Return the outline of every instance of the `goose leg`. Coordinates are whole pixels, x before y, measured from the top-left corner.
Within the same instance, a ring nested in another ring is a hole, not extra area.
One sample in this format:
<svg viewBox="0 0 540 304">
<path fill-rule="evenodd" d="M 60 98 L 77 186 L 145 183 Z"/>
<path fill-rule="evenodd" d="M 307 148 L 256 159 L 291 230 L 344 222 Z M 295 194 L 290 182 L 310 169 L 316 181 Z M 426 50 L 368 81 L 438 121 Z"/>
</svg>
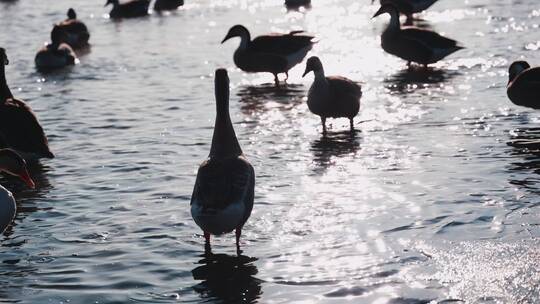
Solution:
<svg viewBox="0 0 540 304">
<path fill-rule="evenodd" d="M 274 78 L 275 86 L 278 87 L 279 87 L 279 79 L 277 75 L 278 74 L 274 74 Z"/>
<path fill-rule="evenodd" d="M 406 17 L 407 17 L 405 22 L 404 25 L 409 26 L 413 25 L 413 15 L 411 14 L 407 14 Z"/>
<path fill-rule="evenodd" d="M 327 132 L 325 123 L 326 119 L 325 117 L 321 117 L 321 121 L 323 129 L 323 135 L 326 135 L 326 131 Z"/>
<path fill-rule="evenodd" d="M 288 79 L 289 78 L 288 71 L 285 72 L 286 77 L 284 81 L 286 82 Z"/>
<path fill-rule="evenodd" d="M 204 234 L 205 242 L 209 244 L 210 242 L 210 233 L 206 232 L 204 232 Z"/>
<path fill-rule="evenodd" d="M 241 228 L 237 228 L 235 231 L 236 240 L 236 244 L 237 254 L 241 254 L 240 245 Z"/>
<path fill-rule="evenodd" d="M 350 117 L 352 118 L 349 118 L 350 122 L 350 130 L 353 131 L 354 131 L 354 123 L 353 122 L 354 118 Z"/>
<path fill-rule="evenodd" d="M 408 61 L 407 64 L 408 69 L 411 69 L 411 61 Z"/>
</svg>

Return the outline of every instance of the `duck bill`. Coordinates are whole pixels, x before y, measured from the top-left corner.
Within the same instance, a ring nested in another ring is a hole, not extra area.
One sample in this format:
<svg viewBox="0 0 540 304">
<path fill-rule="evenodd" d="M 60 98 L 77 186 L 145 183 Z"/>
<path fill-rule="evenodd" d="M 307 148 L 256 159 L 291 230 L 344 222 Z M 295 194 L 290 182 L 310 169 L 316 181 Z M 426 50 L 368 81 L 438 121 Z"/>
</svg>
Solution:
<svg viewBox="0 0 540 304">
<path fill-rule="evenodd" d="M 381 7 L 372 17 L 372 19 L 384 13 L 385 13 L 385 10 L 384 12 L 383 7 Z"/>
<path fill-rule="evenodd" d="M 29 188 L 33 189 L 35 188 L 35 184 L 33 180 L 31 178 L 27 170 L 23 170 L 25 171 L 19 175 L 19 178 L 25 182 Z"/>
</svg>

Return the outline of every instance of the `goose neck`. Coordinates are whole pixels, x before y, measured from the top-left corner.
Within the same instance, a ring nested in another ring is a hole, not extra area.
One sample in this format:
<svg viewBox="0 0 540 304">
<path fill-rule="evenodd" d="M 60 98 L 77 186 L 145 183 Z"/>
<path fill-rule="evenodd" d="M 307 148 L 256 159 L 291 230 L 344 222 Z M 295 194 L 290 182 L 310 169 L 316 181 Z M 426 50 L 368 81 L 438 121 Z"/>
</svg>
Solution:
<svg viewBox="0 0 540 304">
<path fill-rule="evenodd" d="M 241 155 L 242 151 L 238 142 L 232 123 L 229 112 L 229 100 L 228 93 L 229 95 L 228 83 L 226 88 L 225 88 L 216 84 L 216 117 L 210 155 L 211 158 L 226 158 L 235 157 Z"/>
<path fill-rule="evenodd" d="M 5 66 L 2 62 L 2 64 L 0 64 L 0 103 L 6 102 L 4 101 L 9 98 L 13 98 L 13 96 L 7 84 L 7 81 L 5 75 Z"/>
</svg>

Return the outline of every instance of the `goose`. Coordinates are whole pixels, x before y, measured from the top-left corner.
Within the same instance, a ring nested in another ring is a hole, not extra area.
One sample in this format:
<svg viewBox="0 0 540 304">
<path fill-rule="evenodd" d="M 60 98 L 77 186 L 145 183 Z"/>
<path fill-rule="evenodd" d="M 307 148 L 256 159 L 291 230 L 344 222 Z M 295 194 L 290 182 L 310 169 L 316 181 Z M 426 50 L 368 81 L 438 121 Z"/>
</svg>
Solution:
<svg viewBox="0 0 540 304">
<path fill-rule="evenodd" d="M 183 5 L 184 5 L 184 0 L 156 0 L 153 9 L 156 11 L 175 10 L 179 7 Z"/>
<path fill-rule="evenodd" d="M 69 8 L 67 15 L 68 18 L 57 25 L 66 33 L 64 42 L 68 44 L 75 49 L 87 47 L 90 35 L 88 29 L 84 23 L 77 19 L 77 14 L 73 8 Z"/>
<path fill-rule="evenodd" d="M 540 109 L 540 67 L 532 67 L 525 61 L 514 61 L 509 68 L 509 81 L 507 87 L 507 94 L 510 100 L 515 104 L 536 109 Z"/>
<path fill-rule="evenodd" d="M 43 70 L 43 71 L 56 69 L 65 67 L 70 65 L 74 65 L 76 60 L 76 56 L 72 48 L 66 43 L 61 42 L 65 40 L 67 35 L 63 29 L 56 24 L 51 32 L 51 43 L 46 45 L 38 51 L 35 57 L 35 63 L 38 70 Z"/>
<path fill-rule="evenodd" d="M 214 131 L 209 156 L 199 167 L 191 200 L 191 215 L 197 225 L 202 229 L 207 244 L 210 245 L 210 234 L 219 235 L 235 230 L 237 251 L 241 252 L 239 243 L 242 228 L 250 216 L 253 207 L 254 197 L 255 174 L 252 166 L 244 155 L 237 139 L 229 114 L 229 78 L 225 69 L 217 69 L 215 75 L 216 117 Z"/>
<path fill-rule="evenodd" d="M 319 58 L 314 56 L 307 59 L 306 68 L 303 77 L 313 70 L 314 76 L 314 81 L 309 90 L 307 102 L 309 110 L 316 115 L 320 116 L 323 129 L 323 134 L 326 134 L 326 127 L 325 123 L 327 117 L 335 118 L 344 117 L 349 119 L 351 132 L 355 128 L 353 123 L 354 117 L 358 114 L 360 107 L 360 99 L 362 95 L 361 86 L 350 80 L 344 77 L 338 76 L 325 76 L 323 66 Z"/>
<path fill-rule="evenodd" d="M 402 14 L 406 15 L 407 19 L 405 24 L 409 25 L 412 24 L 413 14 L 422 12 L 432 6 L 437 0 L 380 0 L 380 5 L 390 4 L 395 6 L 398 10 Z M 375 0 L 372 0 L 372 4 L 373 4 Z"/>
<path fill-rule="evenodd" d="M 240 37 L 241 40 L 240 45 L 233 55 L 234 62 L 238 68 L 246 72 L 268 72 L 273 74 L 275 85 L 279 85 L 278 73 L 286 73 L 286 81 L 288 77 L 288 71 L 293 67 L 302 61 L 314 44 L 313 40 L 313 36 L 302 34 L 304 31 L 293 31 L 288 34 L 271 34 L 259 36 L 252 40 L 249 31 L 243 25 L 234 25 L 228 32 L 222 43 L 233 37 Z"/>
<path fill-rule="evenodd" d="M 373 18 L 384 13 L 390 14 L 391 18 L 390 23 L 381 36 L 381 43 L 382 47 L 386 52 L 401 58 L 407 61 L 409 67 L 411 62 L 415 62 L 425 66 L 434 63 L 463 48 L 462 46 L 457 45 L 456 41 L 442 36 L 435 32 L 414 27 L 407 27 L 401 28 L 399 21 L 399 13 L 396 7 L 390 4 L 385 4 L 376 12 Z"/>
<path fill-rule="evenodd" d="M 302 6 L 310 6 L 311 2 L 311 0 L 285 0 L 285 6 L 288 7 L 294 8 Z"/>
<path fill-rule="evenodd" d="M 13 150 L 9 149 L 0 149 L 0 172 L 4 172 L 10 175 L 17 176 L 31 188 L 35 188 L 35 184 L 28 173 L 25 160 Z M 16 213 L 16 203 L 12 194 L 9 190 L 0 185 L 0 234 L 4 232 L 6 228 L 10 225 L 14 218 Z"/>
<path fill-rule="evenodd" d="M 39 158 L 54 158 L 54 154 L 50 150 L 48 146 L 48 141 L 38 120 L 29 106 L 22 101 L 14 98 L 7 84 L 5 73 L 5 66 L 9 64 L 5 49 L 0 47 L 0 146 L 14 149 L 26 159 L 31 160 Z"/>
<path fill-rule="evenodd" d="M 132 0 L 125 3 L 120 4 L 118 0 L 107 0 L 105 6 L 106 6 L 112 3 L 113 7 L 109 14 L 110 18 L 116 19 L 117 18 L 129 18 L 147 16 L 148 14 L 148 8 L 150 4 L 150 0 Z"/>
</svg>

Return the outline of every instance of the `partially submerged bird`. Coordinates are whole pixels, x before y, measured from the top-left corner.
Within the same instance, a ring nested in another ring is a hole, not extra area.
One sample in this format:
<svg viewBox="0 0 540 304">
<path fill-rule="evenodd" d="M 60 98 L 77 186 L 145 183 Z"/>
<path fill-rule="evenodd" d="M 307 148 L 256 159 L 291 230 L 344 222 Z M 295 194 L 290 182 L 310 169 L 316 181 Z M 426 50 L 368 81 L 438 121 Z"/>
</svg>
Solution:
<svg viewBox="0 0 540 304">
<path fill-rule="evenodd" d="M 307 103 L 310 111 L 316 115 L 320 116 L 324 135 L 326 132 L 326 118 L 337 118 L 341 117 L 348 118 L 350 122 L 350 129 L 354 130 L 354 117 L 358 114 L 360 107 L 360 99 L 362 95 L 361 86 L 350 80 L 344 77 L 338 76 L 325 76 L 322 64 L 318 57 L 314 56 L 308 59 L 303 77 L 313 70 L 314 76 L 314 81 L 309 90 Z"/>
<path fill-rule="evenodd" d="M 62 41 L 68 44 L 73 48 L 76 49 L 87 47 L 90 35 L 88 29 L 84 23 L 77 19 L 76 13 L 74 9 L 70 8 L 67 13 L 67 19 L 57 25 L 65 32 L 64 41 Z"/>
<path fill-rule="evenodd" d="M 130 18 L 146 16 L 148 15 L 148 9 L 150 4 L 150 0 L 133 0 L 123 3 L 119 3 L 119 0 L 107 0 L 105 6 L 106 6 L 112 3 L 113 7 L 109 14 L 109 17 L 114 19 L 117 18 Z"/>
<path fill-rule="evenodd" d="M 535 67 L 531 68 L 529 64 L 525 61 L 514 61 L 509 68 L 509 81 L 507 87 L 507 94 L 510 100 L 515 104 L 536 109 L 540 109 L 540 67 Z"/>
<path fill-rule="evenodd" d="M 9 149 L 0 149 L 0 171 L 11 175 L 16 176 L 26 183 L 30 188 L 34 188 L 35 184 L 28 173 L 25 160 L 13 150 Z M 16 213 L 16 202 L 11 192 L 0 185 L 0 234 L 4 232 L 7 227 L 12 223 Z"/>
<path fill-rule="evenodd" d="M 422 12 L 427 9 L 434 4 L 438 0 L 380 0 L 381 5 L 389 4 L 393 5 L 397 8 L 400 13 L 406 15 L 407 19 L 405 24 L 412 25 L 413 14 Z M 373 5 L 374 0 L 372 0 Z"/>
<path fill-rule="evenodd" d="M 156 11 L 177 10 L 180 6 L 184 5 L 184 0 L 156 0 L 153 9 Z"/>
<path fill-rule="evenodd" d="M 222 43 L 233 37 L 240 37 L 241 40 L 240 45 L 233 55 L 234 62 L 238 68 L 246 72 L 268 72 L 274 74 L 274 81 L 277 87 L 279 84 L 278 73 L 285 73 L 288 79 L 288 71 L 293 67 L 302 61 L 314 44 L 313 40 L 313 36 L 302 34 L 304 31 L 293 31 L 288 34 L 271 34 L 259 36 L 252 40 L 249 31 L 243 25 L 234 25 L 228 32 Z"/>
<path fill-rule="evenodd" d="M 76 56 L 72 48 L 66 43 L 64 43 L 67 35 L 63 29 L 56 24 L 51 32 L 51 43 L 41 48 L 37 53 L 35 59 L 36 67 L 40 70 L 51 70 L 65 67 L 70 65 L 74 65 L 76 60 Z"/>
<path fill-rule="evenodd" d="M 311 0 L 285 0 L 285 6 L 288 8 L 298 8 L 302 6 L 307 7 L 309 8 L 311 4 Z"/>
<path fill-rule="evenodd" d="M 14 98 L 7 84 L 5 73 L 5 67 L 9 62 L 4 48 L 0 48 L 0 143 L 0 147 L 14 149 L 26 159 L 49 158 L 53 158 L 54 154 L 49 150 L 47 138 L 37 118 L 29 106 L 22 101 Z"/>
<path fill-rule="evenodd" d="M 399 20 L 399 13 L 396 7 L 390 4 L 385 4 L 377 11 L 373 17 L 379 16 L 384 13 L 388 13 L 391 17 L 390 22 L 381 37 L 381 46 L 386 52 L 399 57 L 407 61 L 409 66 L 411 62 L 415 62 L 425 66 L 434 63 L 463 48 L 454 40 L 442 36 L 432 31 L 413 27 L 407 27 L 401 28 Z"/>
<path fill-rule="evenodd" d="M 235 230 L 237 251 L 240 251 L 239 242 L 242 228 L 250 216 L 253 207 L 254 197 L 255 174 L 252 166 L 244 155 L 238 142 L 229 114 L 229 78 L 225 69 L 218 69 L 215 73 L 216 118 L 209 158 L 200 165 L 191 199 L 191 213 L 195 222 L 203 230 L 206 243 L 210 244 L 210 234 L 219 235 Z"/>
</svg>

